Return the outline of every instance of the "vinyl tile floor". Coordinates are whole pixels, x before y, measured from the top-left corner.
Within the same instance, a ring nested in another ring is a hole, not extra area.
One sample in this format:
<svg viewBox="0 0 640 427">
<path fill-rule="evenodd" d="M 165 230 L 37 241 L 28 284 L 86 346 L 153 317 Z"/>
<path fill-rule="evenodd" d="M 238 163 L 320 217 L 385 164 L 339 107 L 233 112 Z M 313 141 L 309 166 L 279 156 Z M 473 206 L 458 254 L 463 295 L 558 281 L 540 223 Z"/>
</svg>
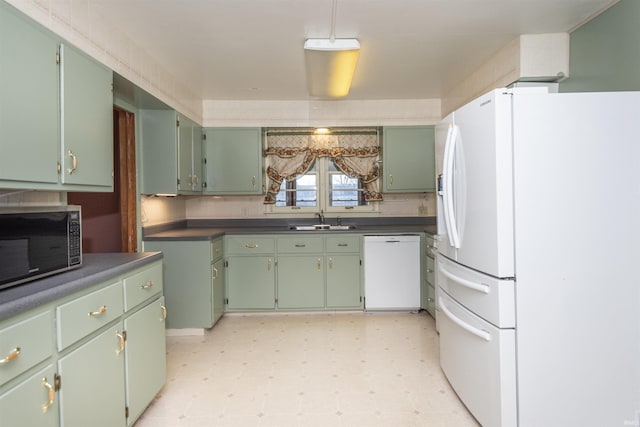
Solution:
<svg viewBox="0 0 640 427">
<path fill-rule="evenodd" d="M 167 336 L 167 383 L 135 425 L 136 427 L 231 426 L 368 427 L 441 426 L 451 427 L 478 426 L 448 383 L 439 366 L 438 338 L 433 318 L 424 312 L 371 313 L 356 312 L 309 313 L 227 314 L 212 328 L 200 336 Z"/>
</svg>

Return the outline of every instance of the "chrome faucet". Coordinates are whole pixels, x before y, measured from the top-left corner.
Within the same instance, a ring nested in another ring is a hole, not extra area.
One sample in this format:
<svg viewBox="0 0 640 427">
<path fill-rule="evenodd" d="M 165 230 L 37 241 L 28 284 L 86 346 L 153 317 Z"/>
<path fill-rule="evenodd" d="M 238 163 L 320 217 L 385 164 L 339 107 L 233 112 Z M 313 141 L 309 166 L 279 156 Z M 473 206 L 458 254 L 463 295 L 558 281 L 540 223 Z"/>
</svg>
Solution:
<svg viewBox="0 0 640 427">
<path fill-rule="evenodd" d="M 316 213 L 315 215 L 318 216 L 321 225 L 324 225 L 325 221 L 324 213 L 322 209 L 321 210 L 321 211 Z"/>
</svg>

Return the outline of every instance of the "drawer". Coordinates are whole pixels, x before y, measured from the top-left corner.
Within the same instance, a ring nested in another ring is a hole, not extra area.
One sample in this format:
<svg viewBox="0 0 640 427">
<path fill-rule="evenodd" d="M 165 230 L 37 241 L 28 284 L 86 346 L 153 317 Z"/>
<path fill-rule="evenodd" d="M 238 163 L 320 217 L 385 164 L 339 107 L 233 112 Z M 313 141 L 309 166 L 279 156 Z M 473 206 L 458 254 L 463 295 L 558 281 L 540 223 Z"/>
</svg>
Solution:
<svg viewBox="0 0 640 427">
<path fill-rule="evenodd" d="M 57 335 L 58 349 L 61 350 L 102 327 L 123 314 L 123 293 L 122 282 L 117 282 L 92 293 L 56 307 L 57 325 Z"/>
<path fill-rule="evenodd" d="M 223 256 L 223 250 L 224 244 L 223 239 L 217 239 L 211 242 L 211 251 L 212 261 L 215 261 L 219 259 Z"/>
<path fill-rule="evenodd" d="M 125 311 L 129 310 L 152 297 L 162 293 L 163 283 L 163 277 L 162 264 L 158 263 L 151 267 L 123 279 L 125 304 Z"/>
<path fill-rule="evenodd" d="M 265 254 L 273 254 L 275 251 L 275 242 L 273 237 L 253 236 L 233 236 L 227 238 L 227 253 L 224 255 L 242 255 Z"/>
<path fill-rule="evenodd" d="M 48 311 L 29 318 L 23 321 L 4 328 L 0 332 L 0 385 L 14 378 L 52 355 L 53 322 L 52 313 Z"/>
<path fill-rule="evenodd" d="M 323 238 L 320 236 L 297 236 L 293 237 L 277 237 L 277 249 L 278 253 L 322 253 L 324 249 L 323 246 Z"/>
<path fill-rule="evenodd" d="M 346 235 L 342 235 L 338 236 L 332 236 L 326 237 L 326 249 L 327 253 L 343 252 L 356 253 L 360 253 L 360 236 Z"/>
<path fill-rule="evenodd" d="M 429 284 L 433 286 L 435 286 L 435 263 L 433 259 L 428 257 L 426 259 L 425 271 L 426 279 Z"/>
</svg>

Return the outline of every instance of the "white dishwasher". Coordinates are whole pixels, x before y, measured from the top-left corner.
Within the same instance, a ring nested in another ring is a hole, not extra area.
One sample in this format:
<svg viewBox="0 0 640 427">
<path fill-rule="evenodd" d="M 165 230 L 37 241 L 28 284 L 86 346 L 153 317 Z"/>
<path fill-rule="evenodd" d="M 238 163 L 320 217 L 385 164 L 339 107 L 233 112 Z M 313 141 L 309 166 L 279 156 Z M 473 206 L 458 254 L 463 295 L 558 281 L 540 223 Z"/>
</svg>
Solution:
<svg viewBox="0 0 640 427">
<path fill-rule="evenodd" d="M 420 310 L 420 235 L 377 236 L 364 236 L 364 278 L 365 310 Z"/>
</svg>

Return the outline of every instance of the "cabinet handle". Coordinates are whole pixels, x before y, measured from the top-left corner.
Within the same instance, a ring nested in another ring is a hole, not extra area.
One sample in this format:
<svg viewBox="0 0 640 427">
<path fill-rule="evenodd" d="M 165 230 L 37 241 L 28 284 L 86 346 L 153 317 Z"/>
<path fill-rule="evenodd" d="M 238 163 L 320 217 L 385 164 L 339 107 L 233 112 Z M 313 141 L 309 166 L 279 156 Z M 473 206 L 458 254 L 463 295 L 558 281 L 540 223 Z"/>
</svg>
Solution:
<svg viewBox="0 0 640 427">
<path fill-rule="evenodd" d="M 296 244 L 295 247 L 300 248 L 306 247 L 306 244 Z"/>
<path fill-rule="evenodd" d="M 107 312 L 107 307 L 104 305 L 103 305 L 96 311 L 94 311 L 88 312 L 88 316 L 91 317 L 98 316 L 103 314 Z"/>
<path fill-rule="evenodd" d="M 141 284 L 141 289 L 149 289 L 153 287 L 153 283 L 150 279 L 146 284 L 142 285 Z"/>
<path fill-rule="evenodd" d="M 273 261 L 269 258 L 267 262 L 267 270 L 270 271 L 271 271 L 272 262 Z"/>
<path fill-rule="evenodd" d="M 254 243 L 252 244 L 245 244 L 245 247 L 250 249 L 254 249 L 259 247 L 259 245 Z"/>
<path fill-rule="evenodd" d="M 162 311 L 162 321 L 166 320 L 167 314 L 167 310 L 166 306 L 162 305 L 160 307 Z"/>
<path fill-rule="evenodd" d="M 71 150 L 69 149 L 67 154 L 71 159 L 72 167 L 67 170 L 69 175 L 71 175 L 76 171 L 77 167 L 77 158 Z"/>
<path fill-rule="evenodd" d="M 338 243 L 338 245 L 336 246 L 341 247 L 348 247 L 348 244 L 346 243 Z"/>
<path fill-rule="evenodd" d="M 217 280 L 218 278 L 218 269 L 215 267 L 212 268 L 213 272 L 213 280 Z"/>
<path fill-rule="evenodd" d="M 47 389 L 48 395 L 48 401 L 47 403 L 43 405 L 42 410 L 45 414 L 54 403 L 55 395 L 55 391 L 54 386 L 48 383 L 47 378 L 43 376 L 42 382 L 43 386 Z"/>
<path fill-rule="evenodd" d="M 256 181 L 256 176 L 253 176 L 251 180 L 252 186 L 252 188 L 255 188 L 256 187 L 257 179 Z"/>
<path fill-rule="evenodd" d="M 333 260 L 330 256 L 329 261 L 329 268 L 332 269 L 333 267 Z"/>
<path fill-rule="evenodd" d="M 120 349 L 116 350 L 116 354 L 119 355 L 124 351 L 125 347 L 126 335 L 126 331 L 122 331 L 121 333 L 116 330 L 116 335 L 119 340 L 119 348 Z"/>
<path fill-rule="evenodd" d="M 318 259 L 317 262 L 317 270 L 320 271 L 321 267 L 321 259 Z"/>
<path fill-rule="evenodd" d="M 393 185 L 394 179 L 392 174 L 389 174 L 389 184 L 392 185 Z"/>
<path fill-rule="evenodd" d="M 0 360 L 0 365 L 6 364 L 7 363 L 15 359 L 20 355 L 21 349 L 20 347 L 16 347 L 4 358 Z"/>
</svg>

